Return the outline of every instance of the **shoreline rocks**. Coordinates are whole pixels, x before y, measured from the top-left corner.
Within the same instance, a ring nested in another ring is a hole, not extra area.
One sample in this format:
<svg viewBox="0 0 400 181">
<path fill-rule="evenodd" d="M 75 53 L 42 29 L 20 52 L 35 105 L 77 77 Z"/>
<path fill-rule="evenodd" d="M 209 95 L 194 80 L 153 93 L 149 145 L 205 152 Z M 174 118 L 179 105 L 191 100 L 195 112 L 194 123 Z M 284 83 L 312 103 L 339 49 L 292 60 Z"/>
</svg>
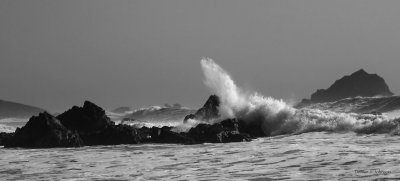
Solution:
<svg viewBox="0 0 400 181">
<path fill-rule="evenodd" d="M 4 133 L 0 133 L 0 144 L 6 147 L 39 148 L 66 147 L 74 147 L 100 145 L 136 144 L 155 143 L 186 144 L 217 143 L 223 143 L 249 141 L 254 137 L 247 133 L 241 132 L 241 124 L 239 120 L 235 119 L 229 119 L 213 124 L 200 124 L 186 132 L 179 133 L 172 131 L 172 127 L 164 127 L 160 128 L 156 127 L 148 128 L 147 127 L 137 128 L 127 125 L 117 125 L 107 117 L 104 109 L 86 100 L 82 107 L 75 106 L 63 113 L 55 117 L 46 112 L 41 113 L 37 116 L 31 117 L 27 124 L 21 128 L 17 128 L 16 132 L 8 134 Z M 210 119 L 218 116 L 218 112 L 219 98 L 212 95 L 203 108 L 201 108 L 198 115 Z"/>
<path fill-rule="evenodd" d="M 17 128 L 14 135 L 9 139 L 5 142 L 4 147 L 14 147 L 37 148 L 64 147 L 78 147 L 84 145 L 82 140 L 77 132 L 69 130 L 61 124 L 61 122 L 53 116 L 46 112 L 42 112 L 38 116 L 34 116 L 28 121 L 26 125 L 21 128 Z"/>
</svg>

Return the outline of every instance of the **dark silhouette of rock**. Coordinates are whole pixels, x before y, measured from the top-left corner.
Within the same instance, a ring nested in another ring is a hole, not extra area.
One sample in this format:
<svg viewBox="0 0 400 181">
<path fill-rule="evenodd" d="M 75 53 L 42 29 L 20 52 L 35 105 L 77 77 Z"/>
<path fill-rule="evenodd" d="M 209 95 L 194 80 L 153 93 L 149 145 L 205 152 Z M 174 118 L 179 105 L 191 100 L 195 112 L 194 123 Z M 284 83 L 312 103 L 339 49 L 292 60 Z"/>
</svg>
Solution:
<svg viewBox="0 0 400 181">
<path fill-rule="evenodd" d="M 136 128 L 126 125 L 115 125 L 106 114 L 105 110 L 91 102 L 85 100 L 83 107 L 79 107 L 75 106 L 69 110 L 62 114 L 57 117 L 61 122 L 64 126 L 71 130 L 76 130 L 81 137 L 85 145 L 107 145 L 130 144 L 135 144 L 140 142 L 140 138 Z"/>
<path fill-rule="evenodd" d="M 79 107 L 75 106 L 57 117 L 57 118 L 45 112 L 31 118 L 25 126 L 16 130 L 15 134 L 0 134 L 0 145 L 3 141 L 6 147 L 46 148 L 53 147 L 75 147 L 87 145 L 108 145 L 127 144 L 150 143 L 166 143 L 189 144 L 198 144 L 207 142 L 214 143 L 239 142 L 251 140 L 253 138 L 250 134 L 241 132 L 240 123 L 237 119 L 228 119 L 218 123 L 212 124 L 200 124 L 191 129 L 187 133 L 183 132 L 180 133 L 172 131 L 172 127 L 165 127 L 159 128 L 155 127 L 149 128 L 144 127 L 139 129 L 128 125 L 115 125 L 105 114 L 105 110 L 90 102 L 85 100 L 84 107 Z M 215 96 L 204 106 L 208 109 L 203 109 L 199 115 L 209 118 L 216 115 L 217 107 Z"/>
<path fill-rule="evenodd" d="M 184 122 L 187 122 L 187 120 L 192 119 L 196 119 L 196 116 L 194 114 L 190 114 L 186 116 L 185 115 Z"/>
<path fill-rule="evenodd" d="M 239 142 L 248 141 L 252 139 L 251 135 L 245 133 L 241 133 L 239 130 L 239 121 L 236 119 L 227 119 L 219 123 L 211 124 L 200 124 L 195 127 L 190 129 L 188 133 L 187 132 L 188 136 L 194 139 L 196 143 L 206 143 L 204 142 L 213 143 L 220 143 L 235 142 Z"/>
<path fill-rule="evenodd" d="M 78 132 L 81 137 L 85 145 L 91 146 L 92 145 L 110 145 L 131 144 L 136 144 L 140 143 L 142 139 L 139 134 L 137 129 L 132 127 L 133 126 L 125 125 L 113 125 L 101 130 L 90 132 Z"/>
<path fill-rule="evenodd" d="M 388 96 L 393 95 L 383 78 L 375 74 L 369 74 L 362 69 L 354 73 L 349 76 L 345 76 L 337 81 L 331 86 L 325 90 L 321 89 L 311 95 L 311 102 L 314 103 L 325 102 L 329 102 L 339 100 L 345 98 L 360 96 L 365 97 L 371 97 L 380 95 L 381 96 Z"/>
<path fill-rule="evenodd" d="M 71 130 L 76 130 L 81 133 L 85 133 L 99 131 L 106 129 L 114 125 L 114 124 L 106 114 L 104 110 L 100 107 L 89 101 L 85 101 L 83 107 L 79 107 L 75 106 L 58 116 L 57 117 L 61 122 L 64 126 Z"/>
<path fill-rule="evenodd" d="M 0 100 L 0 119 L 7 118 L 29 118 L 32 116 L 39 114 L 40 112 L 44 112 L 46 110 L 39 108 L 35 107 L 17 103 L 8 101 Z"/>
<path fill-rule="evenodd" d="M 5 143 L 9 142 L 9 141 L 12 137 L 14 134 L 15 133 L 9 133 L 1 132 L 0 135 L 0 146 L 4 146 L 5 144 Z"/>
<path fill-rule="evenodd" d="M 196 142 L 185 133 L 179 133 L 171 131 L 172 127 L 165 127 L 167 126 L 160 128 L 155 127 L 151 128 L 151 140 L 149 140 L 153 143 L 169 143 L 188 144 L 195 144 Z"/>
<path fill-rule="evenodd" d="M 74 147 L 83 146 L 83 142 L 77 132 L 71 131 L 62 125 L 60 121 L 53 116 L 46 112 L 45 112 L 35 116 L 31 117 L 27 124 L 23 127 L 16 130 L 14 135 L 5 143 L 5 147 L 14 147 L 37 148 L 63 147 Z"/>
<path fill-rule="evenodd" d="M 195 127 L 190 129 L 188 133 L 184 132 L 178 133 L 172 131 L 172 127 L 165 127 L 159 128 L 155 127 L 149 128 L 144 127 L 139 129 L 140 134 L 143 143 L 164 143 L 187 144 L 217 143 L 237 142 L 250 141 L 253 137 L 246 133 L 241 133 L 239 130 L 239 121 L 236 119 L 228 119 L 219 123 L 213 124 L 200 124 Z"/>
<path fill-rule="evenodd" d="M 196 111 L 196 112 L 197 113 L 188 115 L 184 118 L 184 122 L 187 122 L 188 119 L 194 119 L 208 121 L 219 117 L 220 116 L 219 113 L 218 108 L 220 104 L 220 100 L 218 96 L 214 95 L 211 95 L 204 105 L 203 107 Z"/>
</svg>

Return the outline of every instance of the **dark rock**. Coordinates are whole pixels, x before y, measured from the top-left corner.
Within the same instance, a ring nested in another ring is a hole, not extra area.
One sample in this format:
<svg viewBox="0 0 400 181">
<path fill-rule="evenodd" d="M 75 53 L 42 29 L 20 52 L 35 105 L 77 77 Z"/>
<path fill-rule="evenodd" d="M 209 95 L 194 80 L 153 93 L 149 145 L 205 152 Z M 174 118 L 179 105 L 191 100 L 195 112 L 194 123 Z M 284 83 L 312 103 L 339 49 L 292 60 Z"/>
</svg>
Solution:
<svg viewBox="0 0 400 181">
<path fill-rule="evenodd" d="M 189 137 L 193 138 L 196 142 L 197 143 L 203 143 L 207 142 L 212 143 L 216 143 L 239 142 L 248 141 L 252 138 L 250 135 L 243 133 L 239 132 L 239 121 L 236 119 L 228 119 L 219 123 L 211 124 L 213 125 L 207 124 L 200 124 L 195 127 L 190 129 L 188 133 L 187 133 Z"/>
<path fill-rule="evenodd" d="M 104 110 L 100 107 L 88 101 L 85 101 L 84 106 L 80 107 L 74 106 L 73 108 L 58 116 L 62 124 L 66 127 L 71 130 L 76 130 L 79 134 L 86 145 L 107 145 L 130 144 L 135 144 L 140 143 L 141 138 L 136 128 L 126 125 L 115 125 L 106 114 Z"/>
<path fill-rule="evenodd" d="M 139 137 L 144 138 L 143 143 L 166 143 L 189 144 L 214 143 L 240 142 L 246 141 L 250 141 L 253 137 L 246 133 L 239 132 L 239 123 L 237 119 L 228 119 L 219 123 L 213 124 L 200 124 L 195 127 L 190 129 L 188 133 L 178 133 L 171 131 L 172 127 L 165 127 L 159 128 L 155 127 L 149 128 L 144 127 L 139 129 L 141 136 Z"/>
<path fill-rule="evenodd" d="M 172 131 L 172 127 L 135 128 L 128 125 L 115 125 L 105 114 L 105 110 L 90 102 L 86 101 L 83 107 L 75 107 L 58 116 L 57 118 L 47 113 L 41 113 L 37 116 L 32 117 L 24 127 L 17 129 L 14 135 L 0 134 L 0 143 L 4 142 L 5 147 L 49 148 L 47 147 L 75 147 L 87 145 L 108 145 L 127 144 L 150 143 L 175 143 L 182 144 L 217 143 L 250 141 L 253 137 L 246 133 L 240 133 L 240 127 L 241 123 L 236 119 L 228 119 L 212 125 L 208 124 L 200 124 L 193 128 L 187 133 L 179 133 Z M 214 96 L 205 106 L 207 109 L 200 111 L 199 115 L 205 118 L 210 118 L 216 115 L 217 109 Z"/>
<path fill-rule="evenodd" d="M 380 95 L 381 96 L 388 96 L 393 95 L 383 78 L 375 74 L 369 74 L 362 69 L 354 73 L 349 76 L 346 76 L 337 81 L 331 86 L 325 90 L 321 89 L 311 95 L 311 102 L 315 103 L 324 102 L 329 102 L 351 97 L 361 96 L 364 97 L 371 97 Z"/>
<path fill-rule="evenodd" d="M 40 114 L 37 116 L 33 116 L 23 128 L 17 128 L 14 135 L 5 143 L 5 147 L 15 147 L 38 148 L 63 147 L 74 147 L 83 146 L 83 142 L 77 132 L 71 131 L 62 125 L 60 121 L 53 116 L 46 112 Z"/>
<path fill-rule="evenodd" d="M 186 135 L 188 134 L 182 133 L 177 133 L 170 130 L 173 128 L 169 127 L 164 127 L 160 128 L 155 127 L 151 128 L 151 142 L 156 143 L 170 143 L 189 144 L 193 144 L 196 142 L 191 138 Z"/>
<path fill-rule="evenodd" d="M 185 123 L 190 119 L 194 119 L 197 117 L 193 114 L 190 114 L 186 116 L 185 115 L 184 122 Z"/>
<path fill-rule="evenodd" d="M 127 125 L 114 125 L 106 128 L 102 130 L 91 132 L 81 132 L 79 133 L 85 145 L 109 145 L 130 144 L 137 144 L 141 142 L 141 139 L 137 129 Z"/>
<path fill-rule="evenodd" d="M 112 122 L 103 109 L 95 104 L 85 100 L 83 107 L 79 107 L 75 106 L 58 116 L 57 117 L 65 127 L 71 130 L 76 130 L 81 133 L 84 133 L 100 131 L 108 128 L 114 126 L 114 122 Z"/>
<path fill-rule="evenodd" d="M 14 134 L 15 133 L 9 133 L 1 132 L 0 135 L 0 146 L 4 146 L 8 141 L 9 143 L 9 141 L 12 137 Z"/>
<path fill-rule="evenodd" d="M 195 119 L 199 120 L 208 121 L 219 117 L 220 116 L 219 113 L 218 108 L 220 104 L 220 100 L 218 96 L 214 95 L 211 95 L 204 105 L 203 107 L 196 111 L 196 112 L 197 113 L 188 115 L 184 118 L 184 122 L 187 122 L 188 119 Z"/>
</svg>

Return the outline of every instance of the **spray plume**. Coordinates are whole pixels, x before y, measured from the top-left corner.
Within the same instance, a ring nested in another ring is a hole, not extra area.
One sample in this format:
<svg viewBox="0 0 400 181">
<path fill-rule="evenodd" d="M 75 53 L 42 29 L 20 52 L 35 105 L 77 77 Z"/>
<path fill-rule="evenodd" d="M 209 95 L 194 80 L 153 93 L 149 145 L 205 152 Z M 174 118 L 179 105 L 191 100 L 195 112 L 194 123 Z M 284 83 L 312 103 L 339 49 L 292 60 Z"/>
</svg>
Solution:
<svg viewBox="0 0 400 181">
<path fill-rule="evenodd" d="M 281 100 L 278 100 L 271 97 L 266 97 L 256 92 L 251 93 L 238 87 L 229 74 L 211 59 L 204 57 L 201 61 L 201 65 L 205 79 L 204 80 L 205 85 L 209 88 L 211 92 L 217 95 L 220 99 L 220 104 L 219 111 L 221 119 L 230 118 L 238 118 L 246 123 L 259 126 L 265 135 L 293 134 L 314 131 L 332 131 L 336 132 L 347 131 L 352 131 L 360 133 L 388 133 L 399 132 L 399 119 L 390 119 L 384 116 L 365 115 L 341 113 L 337 113 L 330 111 L 314 109 L 302 109 L 298 110 Z"/>
</svg>

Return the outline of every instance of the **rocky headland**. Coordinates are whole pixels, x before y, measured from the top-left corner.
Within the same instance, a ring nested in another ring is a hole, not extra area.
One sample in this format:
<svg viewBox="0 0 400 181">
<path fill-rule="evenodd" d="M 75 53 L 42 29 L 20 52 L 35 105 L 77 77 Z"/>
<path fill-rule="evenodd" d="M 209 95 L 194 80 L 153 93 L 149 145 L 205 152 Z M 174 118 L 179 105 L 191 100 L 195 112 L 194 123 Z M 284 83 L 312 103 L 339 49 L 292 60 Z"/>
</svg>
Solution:
<svg viewBox="0 0 400 181">
<path fill-rule="evenodd" d="M 311 95 L 311 99 L 304 99 L 295 107 L 303 107 L 311 104 L 318 103 L 331 102 L 341 100 L 347 98 L 357 97 L 358 96 L 363 97 L 386 96 L 392 96 L 393 94 L 390 90 L 388 86 L 383 78 L 376 74 L 368 74 L 365 70 L 361 69 L 352 74 L 345 76 L 341 79 L 337 80 L 327 89 L 320 89 Z"/>
</svg>

